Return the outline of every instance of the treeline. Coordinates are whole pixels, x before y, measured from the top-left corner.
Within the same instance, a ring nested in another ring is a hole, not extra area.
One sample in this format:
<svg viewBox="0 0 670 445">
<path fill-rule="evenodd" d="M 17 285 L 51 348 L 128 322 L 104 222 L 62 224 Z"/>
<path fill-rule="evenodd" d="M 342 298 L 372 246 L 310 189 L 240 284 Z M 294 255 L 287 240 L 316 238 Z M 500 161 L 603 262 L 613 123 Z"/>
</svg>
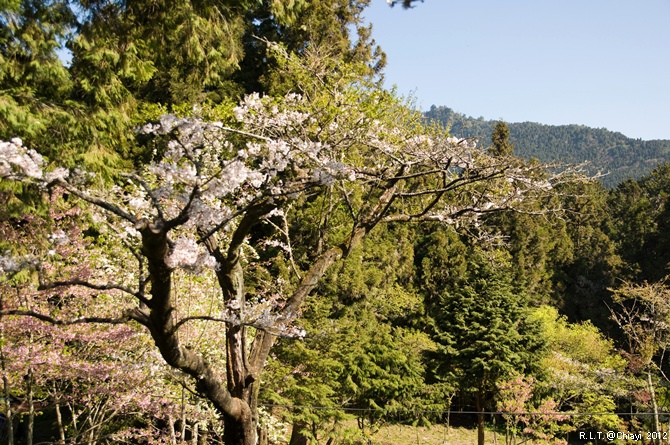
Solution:
<svg viewBox="0 0 670 445">
<path fill-rule="evenodd" d="M 555 126 L 529 122 L 509 123 L 511 139 L 516 148 L 516 153 L 525 158 L 535 158 L 544 162 L 556 161 L 574 163 L 589 162 L 588 171 L 592 174 L 606 174 L 601 180 L 607 188 L 613 188 L 625 179 L 638 178 L 648 173 L 658 164 L 670 160 L 670 140 L 650 140 L 632 139 L 620 133 L 601 128 L 593 128 L 582 125 L 565 125 Z M 496 122 L 467 116 L 446 107 L 433 105 L 424 115 L 429 118 L 449 127 L 452 134 L 459 137 L 474 138 L 489 143 Z"/>
</svg>

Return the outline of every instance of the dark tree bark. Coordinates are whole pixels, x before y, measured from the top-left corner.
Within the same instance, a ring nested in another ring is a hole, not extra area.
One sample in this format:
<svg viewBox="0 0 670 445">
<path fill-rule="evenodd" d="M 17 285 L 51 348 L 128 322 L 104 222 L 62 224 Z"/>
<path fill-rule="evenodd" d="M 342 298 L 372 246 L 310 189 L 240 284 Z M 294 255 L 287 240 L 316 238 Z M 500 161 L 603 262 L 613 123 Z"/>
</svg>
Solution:
<svg viewBox="0 0 670 445">
<path fill-rule="evenodd" d="M 481 389 L 477 391 L 476 398 L 477 422 L 477 435 L 478 445 L 485 445 L 485 425 L 484 402 L 484 391 Z"/>
<path fill-rule="evenodd" d="M 302 433 L 307 427 L 306 423 L 297 421 L 293 423 L 292 433 L 290 440 L 289 445 L 308 445 L 307 437 Z"/>
</svg>

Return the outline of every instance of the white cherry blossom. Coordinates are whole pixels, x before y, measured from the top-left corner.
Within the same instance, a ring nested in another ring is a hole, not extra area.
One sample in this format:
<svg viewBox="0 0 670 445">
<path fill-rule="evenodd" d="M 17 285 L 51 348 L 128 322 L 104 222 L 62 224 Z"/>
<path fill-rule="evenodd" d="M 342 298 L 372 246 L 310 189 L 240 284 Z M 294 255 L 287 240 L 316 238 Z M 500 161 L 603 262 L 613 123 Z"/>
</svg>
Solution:
<svg viewBox="0 0 670 445">
<path fill-rule="evenodd" d="M 181 268 L 197 272 L 203 269 L 214 269 L 218 268 L 218 264 L 215 259 L 201 246 L 194 239 L 186 237 L 180 237 L 174 243 L 169 255 L 165 261 L 167 266 L 173 269 L 177 268 Z"/>
<path fill-rule="evenodd" d="M 0 141 L 0 178 L 17 178 L 26 177 L 36 179 L 41 179 L 43 175 L 42 169 L 44 162 L 43 158 L 35 150 L 24 147 L 21 138 L 13 138 L 10 142 Z"/>
</svg>

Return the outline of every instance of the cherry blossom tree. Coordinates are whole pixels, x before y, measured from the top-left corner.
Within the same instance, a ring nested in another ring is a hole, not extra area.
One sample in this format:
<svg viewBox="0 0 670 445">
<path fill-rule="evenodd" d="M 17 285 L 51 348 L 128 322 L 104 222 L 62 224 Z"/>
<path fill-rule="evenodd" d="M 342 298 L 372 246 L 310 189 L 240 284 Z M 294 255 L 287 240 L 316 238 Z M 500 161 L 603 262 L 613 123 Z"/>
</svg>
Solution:
<svg viewBox="0 0 670 445">
<path fill-rule="evenodd" d="M 354 248 L 380 223 L 438 221 L 445 224 L 466 225 L 479 235 L 479 216 L 503 209 L 526 210 L 526 203 L 547 196 L 558 182 L 573 180 L 571 173 L 507 156 L 493 156 L 470 141 L 454 139 L 438 128 L 427 128 L 419 115 L 390 94 L 350 74 L 342 66 L 325 69 L 317 63 L 288 61 L 286 72 L 303 85 L 300 94 L 289 93 L 281 97 L 249 95 L 219 122 L 198 116 L 182 117 L 167 114 L 137 130 L 140 136 L 154 149 L 154 161 L 137 171 L 121 175 L 115 186 L 99 186 L 84 172 L 48 166 L 34 150 L 24 147 L 19 139 L 0 143 L 0 176 L 7 180 L 24 181 L 47 190 L 57 187 L 69 196 L 68 201 L 90 215 L 92 225 L 104 225 L 108 232 L 90 248 L 97 251 L 99 265 L 87 264 L 87 272 L 79 277 L 61 279 L 56 258 L 9 253 L 0 258 L 0 267 L 8 272 L 28 266 L 38 271 L 40 290 L 77 288 L 89 292 L 113 292 L 124 297 L 102 308 L 53 316 L 26 308 L 3 308 L 3 315 L 29 315 L 55 324 L 104 323 L 136 323 L 146 329 L 165 363 L 190 378 L 196 392 L 211 403 L 223 422 L 226 445 L 255 445 L 258 441 L 258 396 L 262 370 L 275 340 L 281 336 L 301 337 L 300 308 L 327 270 Z M 186 337 L 184 331 L 198 323 L 212 327 L 222 335 L 221 343 L 200 344 Z"/>
</svg>

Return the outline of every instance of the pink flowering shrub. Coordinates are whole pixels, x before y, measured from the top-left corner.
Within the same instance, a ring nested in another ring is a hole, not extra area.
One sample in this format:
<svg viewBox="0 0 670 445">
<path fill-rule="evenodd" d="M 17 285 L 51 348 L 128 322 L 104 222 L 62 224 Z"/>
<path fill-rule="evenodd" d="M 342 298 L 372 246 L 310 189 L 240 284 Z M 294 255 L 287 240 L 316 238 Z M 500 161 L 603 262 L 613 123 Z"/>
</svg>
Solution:
<svg viewBox="0 0 670 445">
<path fill-rule="evenodd" d="M 83 223 L 80 208 L 66 206 L 61 198 L 63 190 L 56 188 L 51 193 L 50 223 L 38 218 L 28 217 L 18 225 L 5 220 L 0 226 L 3 242 L 19 244 L 19 240 L 44 240 L 31 246 L 32 255 L 22 255 L 30 265 L 38 265 L 39 274 L 31 273 L 7 259 L 3 266 L 4 276 L 0 276 L 0 303 L 6 312 L 0 317 L 0 374 L 4 386 L 2 391 L 18 399 L 20 404 L 13 414 L 26 423 L 29 393 L 42 408 L 36 415 L 57 415 L 57 428 L 53 431 L 55 440 L 59 436 L 72 444 L 106 442 L 111 438 L 131 440 L 135 443 L 165 443 L 159 437 L 166 437 L 179 421 L 206 425 L 213 419 L 211 410 L 199 410 L 191 403 L 182 406 L 183 390 L 178 384 L 179 380 L 162 361 L 146 333 L 134 326 L 121 322 L 94 324 L 86 322 L 84 314 L 94 314 L 96 319 L 112 321 L 119 311 L 132 306 L 122 291 L 115 289 L 93 289 L 83 286 L 55 286 L 56 281 L 86 282 L 118 274 L 115 263 L 106 263 L 95 241 L 83 235 L 80 227 Z M 66 325 L 53 324 L 54 320 L 70 320 Z M 38 314 L 43 317 L 24 316 L 25 313 Z M 114 247 L 107 244 L 108 253 L 114 252 Z M 129 261 L 117 251 L 118 259 Z"/>
<path fill-rule="evenodd" d="M 497 408 L 502 414 L 506 427 L 506 445 L 515 445 L 519 443 L 563 445 L 568 442 L 560 438 L 561 434 L 567 433 L 571 428 L 565 428 L 564 423 L 570 419 L 569 415 L 560 413 L 557 403 L 548 397 L 538 402 L 533 400 L 533 392 L 535 385 L 534 377 L 518 374 L 509 380 L 499 383 L 499 388 Z"/>
</svg>

